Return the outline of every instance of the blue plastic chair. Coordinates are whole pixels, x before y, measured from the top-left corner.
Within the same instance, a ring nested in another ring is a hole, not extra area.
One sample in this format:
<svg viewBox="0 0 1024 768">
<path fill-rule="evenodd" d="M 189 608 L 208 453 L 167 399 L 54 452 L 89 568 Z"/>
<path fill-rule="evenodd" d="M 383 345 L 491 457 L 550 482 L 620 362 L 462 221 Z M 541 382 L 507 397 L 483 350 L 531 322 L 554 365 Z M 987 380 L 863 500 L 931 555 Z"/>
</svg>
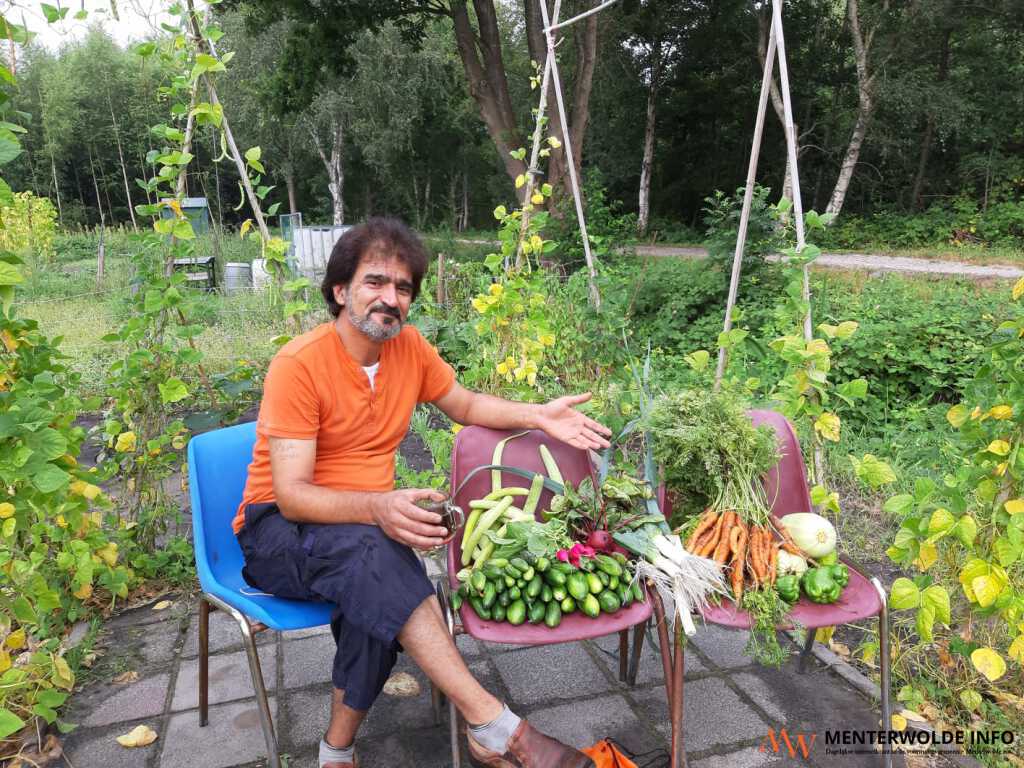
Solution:
<svg viewBox="0 0 1024 768">
<path fill-rule="evenodd" d="M 321 626 L 330 622 L 333 607 L 328 603 L 287 600 L 264 594 L 247 584 L 242 576 L 243 556 L 230 524 L 241 501 L 256 437 L 255 421 L 197 435 L 188 444 L 188 464 L 196 562 L 202 592 L 199 615 L 199 691 L 200 727 L 208 723 L 209 617 L 211 608 L 224 610 L 238 622 L 244 641 L 271 768 L 281 768 L 280 758 L 255 641 L 255 634 L 268 629 L 282 631 Z"/>
</svg>

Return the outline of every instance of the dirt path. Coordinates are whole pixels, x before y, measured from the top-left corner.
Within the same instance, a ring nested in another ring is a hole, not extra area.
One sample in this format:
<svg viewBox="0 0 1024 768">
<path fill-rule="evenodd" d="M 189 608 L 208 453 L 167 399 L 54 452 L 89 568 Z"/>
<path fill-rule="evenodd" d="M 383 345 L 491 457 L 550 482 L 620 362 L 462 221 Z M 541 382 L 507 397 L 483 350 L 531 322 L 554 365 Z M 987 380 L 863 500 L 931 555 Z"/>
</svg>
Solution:
<svg viewBox="0 0 1024 768">
<path fill-rule="evenodd" d="M 876 254 L 844 253 L 824 253 L 813 263 L 820 268 L 859 271 L 865 271 L 875 274 L 890 272 L 906 274 L 952 276 L 976 280 L 988 280 L 995 279 L 1014 280 L 1024 277 L 1024 269 L 1009 265 L 990 264 L 982 265 L 951 261 Z M 631 246 L 638 255 L 649 256 L 700 259 L 707 257 L 707 250 L 702 247 L 655 245 Z M 467 239 L 457 241 L 462 243 L 499 246 L 497 242 Z M 768 257 L 772 261 L 779 261 L 783 257 L 777 255 Z"/>
<path fill-rule="evenodd" d="M 813 263 L 819 267 L 831 269 L 862 270 L 875 273 L 890 272 L 914 274 L 947 275 L 979 280 L 992 279 L 1017 279 L 1024 276 L 1024 269 L 1007 265 L 980 265 L 951 261 L 873 254 L 846 253 L 842 254 L 824 253 Z M 635 246 L 638 255 L 671 256 L 694 259 L 707 257 L 706 249 L 699 247 L 655 246 Z M 782 256 L 770 256 L 769 260 L 778 261 Z"/>
</svg>

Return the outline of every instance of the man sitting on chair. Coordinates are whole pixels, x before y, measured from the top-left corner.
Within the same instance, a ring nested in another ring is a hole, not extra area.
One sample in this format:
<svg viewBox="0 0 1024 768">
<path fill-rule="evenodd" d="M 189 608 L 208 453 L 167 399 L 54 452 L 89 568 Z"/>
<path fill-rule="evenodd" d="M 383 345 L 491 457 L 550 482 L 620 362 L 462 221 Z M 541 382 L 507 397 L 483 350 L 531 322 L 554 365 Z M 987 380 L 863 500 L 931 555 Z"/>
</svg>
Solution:
<svg viewBox="0 0 1024 768">
<path fill-rule="evenodd" d="M 443 545 L 447 534 L 439 515 L 416 506 L 418 499 L 444 500 L 432 489 L 394 489 L 394 457 L 417 403 L 431 402 L 458 424 L 521 430 L 535 428 L 582 450 L 606 447 L 609 430 L 575 410 L 590 394 L 563 397 L 542 405 L 517 403 L 470 391 L 457 384 L 453 370 L 406 320 L 429 260 L 420 240 L 398 220 L 374 218 L 348 231 L 333 248 L 321 290 L 334 319 L 292 340 L 275 355 L 268 370 L 257 426 L 257 439 L 243 499 L 233 524 L 245 558 L 244 576 L 251 585 L 282 598 L 330 601 L 336 608 L 331 625 L 337 645 L 331 677 L 334 686 L 330 723 L 320 746 L 319 768 L 355 768 L 354 742 L 358 727 L 389 677 L 400 649 L 406 652 L 469 722 L 468 747 L 476 764 L 506 768 L 580 768 L 594 764 L 587 756 L 533 729 L 479 684 L 467 669 L 448 631 L 431 583 L 413 549 L 428 551 Z"/>
</svg>

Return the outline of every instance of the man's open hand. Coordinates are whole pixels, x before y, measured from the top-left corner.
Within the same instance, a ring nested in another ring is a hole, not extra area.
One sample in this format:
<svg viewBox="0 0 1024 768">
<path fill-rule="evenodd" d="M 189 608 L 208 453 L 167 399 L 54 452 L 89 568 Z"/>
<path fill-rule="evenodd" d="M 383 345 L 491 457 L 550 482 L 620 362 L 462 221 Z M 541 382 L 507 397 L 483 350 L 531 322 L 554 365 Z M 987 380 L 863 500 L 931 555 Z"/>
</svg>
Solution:
<svg viewBox="0 0 1024 768">
<path fill-rule="evenodd" d="M 442 519 L 439 514 L 420 508 L 415 502 L 422 499 L 429 499 L 435 501 L 443 501 L 446 497 L 437 491 L 428 489 L 404 489 L 382 494 L 372 513 L 374 521 L 391 539 L 420 550 L 430 550 L 442 546 L 448 538 L 448 531 L 442 524 Z"/>
<path fill-rule="evenodd" d="M 538 426 L 551 436 L 580 449 L 600 449 L 609 447 L 608 438 L 611 434 L 611 430 L 576 410 L 574 406 L 587 402 L 591 397 L 590 393 L 561 397 L 542 405 Z"/>
</svg>

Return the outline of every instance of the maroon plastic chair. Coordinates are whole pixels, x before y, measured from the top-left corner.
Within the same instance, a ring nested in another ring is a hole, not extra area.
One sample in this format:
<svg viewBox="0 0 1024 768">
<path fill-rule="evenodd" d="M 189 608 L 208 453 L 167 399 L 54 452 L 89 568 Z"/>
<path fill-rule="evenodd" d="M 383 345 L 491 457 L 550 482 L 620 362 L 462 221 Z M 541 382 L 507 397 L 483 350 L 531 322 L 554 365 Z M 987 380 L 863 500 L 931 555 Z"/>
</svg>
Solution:
<svg viewBox="0 0 1024 768">
<path fill-rule="evenodd" d="M 603 614 L 592 620 L 578 611 L 563 617 L 560 625 L 553 629 L 543 624 L 514 626 L 505 622 L 493 622 L 480 619 L 466 602 L 457 616 L 452 613 L 449 600 L 450 590 L 459 586 L 455 575 L 461 567 L 460 558 L 462 532 L 461 528 L 446 550 L 448 580 L 438 583 L 438 596 L 452 636 L 464 633 L 478 640 L 495 643 L 538 645 L 564 643 L 603 636 L 618 632 L 620 637 L 620 679 L 634 685 L 643 642 L 644 629 L 653 612 L 664 615 L 659 597 L 652 593 L 644 602 L 636 602 L 614 614 Z M 506 443 L 501 461 L 505 465 L 546 473 L 538 451 L 540 443 L 546 444 L 555 459 L 566 482 L 577 485 L 586 477 L 595 475 L 587 453 L 549 437 L 542 432 L 531 431 Z M 490 463 L 496 444 L 512 433 L 473 426 L 460 431 L 453 445 L 450 488 L 457 489 L 471 469 Z M 481 498 L 491 490 L 491 472 L 484 471 L 471 478 L 453 501 L 468 512 L 470 500 Z M 460 767 L 458 714 L 454 706 L 449 705 L 452 758 L 454 767 Z M 503 485 L 529 486 L 529 482 L 507 472 L 502 479 Z M 662 641 L 661 649 L 666 671 L 671 667 L 669 645 Z M 538 513 L 549 505 L 552 494 L 545 489 L 538 506 Z M 681 712 L 672 724 L 674 736 L 681 739 L 682 722 Z M 434 692 L 435 715 L 439 717 L 440 695 Z M 632 658 L 629 652 L 629 628 L 634 628 Z"/>
<path fill-rule="evenodd" d="M 815 604 L 802 596 L 790 611 L 793 623 L 778 629 L 790 629 L 795 623 L 808 629 L 807 639 L 800 655 L 800 671 L 804 670 L 814 642 L 814 629 L 831 626 L 877 616 L 879 621 L 882 724 L 891 723 L 889 625 L 886 592 L 879 580 L 868 575 L 848 557 L 841 556 L 849 568 L 849 582 L 837 603 L 826 605 Z M 754 410 L 748 414 L 755 425 L 768 424 L 775 430 L 782 458 L 765 479 L 766 495 L 770 502 L 773 517 L 778 518 L 791 513 L 813 511 L 806 479 L 804 459 L 793 427 L 781 414 L 771 411 Z M 717 624 L 737 628 L 750 629 L 750 616 L 730 601 L 703 611 L 704 620 Z M 671 513 L 671 502 L 661 494 L 666 517 Z M 892 755 L 884 754 L 885 765 L 891 765 Z"/>
</svg>

